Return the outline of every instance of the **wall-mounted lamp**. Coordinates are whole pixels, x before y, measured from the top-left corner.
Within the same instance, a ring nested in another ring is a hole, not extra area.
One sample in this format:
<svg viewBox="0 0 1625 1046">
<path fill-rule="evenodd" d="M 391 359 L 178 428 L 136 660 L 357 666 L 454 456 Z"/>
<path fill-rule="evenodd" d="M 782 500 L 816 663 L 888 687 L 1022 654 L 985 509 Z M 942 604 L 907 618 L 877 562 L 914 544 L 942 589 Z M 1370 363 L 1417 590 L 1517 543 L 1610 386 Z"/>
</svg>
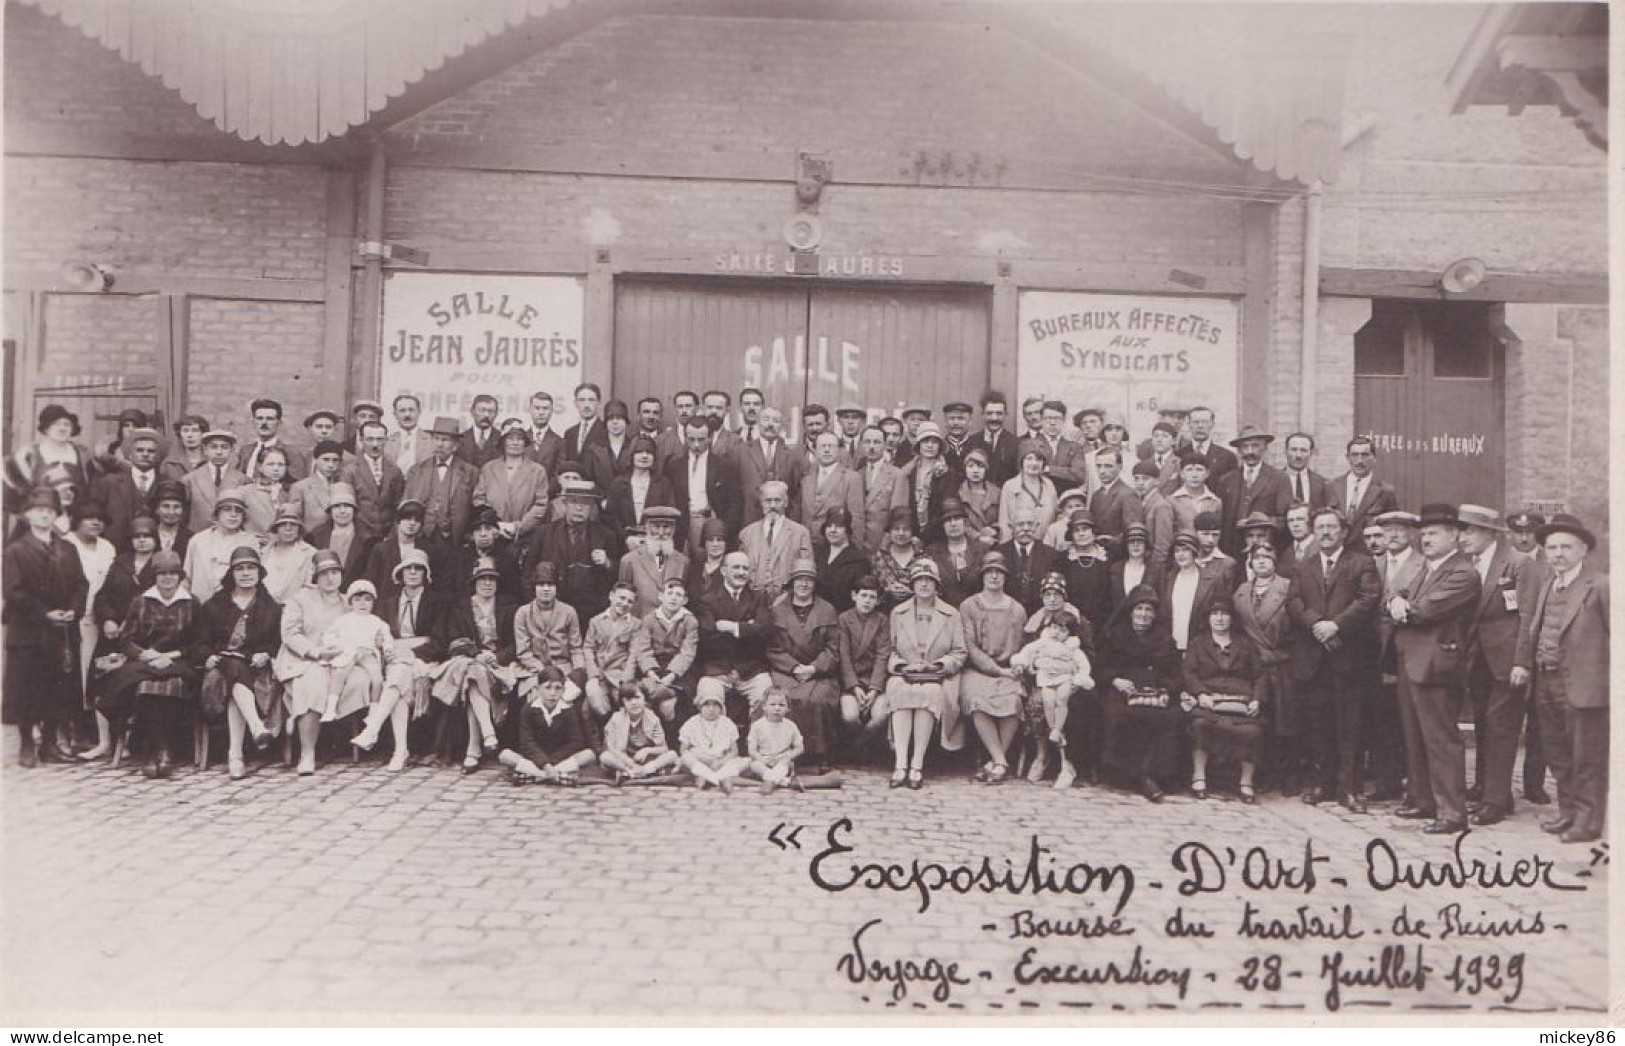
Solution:
<svg viewBox="0 0 1625 1046">
<path fill-rule="evenodd" d="M 1469 257 L 1458 260 L 1447 267 L 1441 275 L 1439 286 L 1445 294 L 1463 294 L 1478 288 L 1483 282 L 1487 274 L 1487 266 L 1481 259 Z"/>
<path fill-rule="evenodd" d="M 78 292 L 89 293 L 102 293 L 111 289 L 114 283 L 114 277 L 111 271 L 100 264 L 80 261 L 72 261 L 64 264 L 61 270 L 61 276 L 68 289 Z"/>
</svg>

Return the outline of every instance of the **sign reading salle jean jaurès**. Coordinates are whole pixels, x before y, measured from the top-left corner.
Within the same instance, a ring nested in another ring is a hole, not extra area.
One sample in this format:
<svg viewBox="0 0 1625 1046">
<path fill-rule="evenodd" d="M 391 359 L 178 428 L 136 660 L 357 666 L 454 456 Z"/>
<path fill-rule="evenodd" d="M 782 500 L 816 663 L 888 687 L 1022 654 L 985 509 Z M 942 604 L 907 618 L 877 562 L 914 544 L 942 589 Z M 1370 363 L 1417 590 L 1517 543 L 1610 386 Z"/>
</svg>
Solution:
<svg viewBox="0 0 1625 1046">
<path fill-rule="evenodd" d="M 499 417 L 515 416 L 529 419 L 527 404 L 533 391 L 549 391 L 556 401 L 555 429 L 572 423 L 571 391 L 582 378 L 584 282 L 575 277 L 418 273 L 394 273 L 386 282 L 380 357 L 380 395 L 386 406 L 401 392 L 419 396 L 427 425 L 435 416 L 453 416 L 465 423 L 473 397 L 486 392 L 500 401 Z"/>
<path fill-rule="evenodd" d="M 1070 413 L 1092 405 L 1123 421 L 1136 441 L 1149 435 L 1159 407 L 1208 405 L 1217 413 L 1221 430 L 1234 431 L 1237 423 L 1238 309 L 1234 302 L 1222 299 L 1036 291 L 1025 291 L 1019 299 L 1018 386 L 1020 399 L 1036 394 L 1066 402 Z"/>
</svg>

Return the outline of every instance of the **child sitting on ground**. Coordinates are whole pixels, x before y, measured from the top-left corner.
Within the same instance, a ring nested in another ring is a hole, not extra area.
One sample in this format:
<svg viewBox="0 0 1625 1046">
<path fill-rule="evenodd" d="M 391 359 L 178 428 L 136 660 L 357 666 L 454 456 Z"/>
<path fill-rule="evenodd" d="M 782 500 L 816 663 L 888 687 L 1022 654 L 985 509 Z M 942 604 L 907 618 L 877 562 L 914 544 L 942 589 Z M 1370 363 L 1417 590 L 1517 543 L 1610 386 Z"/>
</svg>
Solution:
<svg viewBox="0 0 1625 1046">
<path fill-rule="evenodd" d="M 547 665 L 538 673 L 536 684 L 520 714 L 517 749 L 503 749 L 497 758 L 510 772 L 514 784 L 541 782 L 575 785 L 582 769 L 595 763 L 596 758 L 590 746 L 586 726 L 580 708 L 563 701 L 566 677 L 556 666 Z"/>
<path fill-rule="evenodd" d="M 1056 749 L 1061 764 L 1056 788 L 1069 788 L 1076 779 L 1075 769 L 1066 754 L 1064 732 L 1069 700 L 1074 688 L 1087 690 L 1093 687 L 1091 665 L 1076 636 L 1079 619 L 1069 611 L 1063 610 L 1051 615 L 1044 624 L 1039 636 L 1011 657 L 1011 667 L 1034 675 L 1034 692 L 1029 698 L 1029 723 L 1034 727 L 1034 740 L 1038 750 L 1034 765 L 1040 765 L 1050 745 Z M 1040 729 L 1048 729 L 1047 740 Z"/>
<path fill-rule="evenodd" d="M 663 726 L 658 715 L 649 710 L 644 693 L 638 685 L 628 682 L 618 688 L 617 695 L 620 708 L 611 715 L 605 727 L 601 765 L 615 773 L 616 785 L 628 778 L 635 781 L 678 768 L 678 756 L 667 747 Z"/>
<path fill-rule="evenodd" d="M 394 658 L 394 641 L 387 624 L 373 614 L 377 591 L 370 581 L 359 579 L 350 584 L 346 592 L 347 611 L 341 615 L 320 634 L 316 645 L 336 648 L 342 652 L 329 664 L 332 689 L 321 717 L 322 722 L 334 721 L 344 714 L 366 708 L 381 690 L 385 668 Z"/>
<path fill-rule="evenodd" d="M 700 711 L 684 723 L 679 732 L 683 766 L 697 779 L 702 789 L 714 786 L 729 794 L 732 790 L 734 781 L 747 766 L 747 760 L 738 755 L 739 730 L 732 720 L 723 714 L 724 702 L 720 696 L 708 693 L 698 698 Z"/>
<path fill-rule="evenodd" d="M 762 703 L 762 717 L 751 724 L 747 737 L 750 772 L 764 782 L 769 793 L 782 785 L 787 785 L 799 791 L 804 790 L 795 772 L 795 762 L 806 749 L 798 726 L 786 717 L 789 706 L 787 692 L 776 686 L 767 690 Z"/>
</svg>

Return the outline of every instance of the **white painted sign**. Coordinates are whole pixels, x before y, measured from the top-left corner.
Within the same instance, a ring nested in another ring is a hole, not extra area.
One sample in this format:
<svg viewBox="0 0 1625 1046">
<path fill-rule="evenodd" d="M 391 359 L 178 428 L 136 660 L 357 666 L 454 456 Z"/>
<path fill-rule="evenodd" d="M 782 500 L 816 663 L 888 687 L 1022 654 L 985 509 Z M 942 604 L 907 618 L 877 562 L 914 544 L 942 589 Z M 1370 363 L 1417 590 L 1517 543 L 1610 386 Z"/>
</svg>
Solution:
<svg viewBox="0 0 1625 1046">
<path fill-rule="evenodd" d="M 1237 370 L 1239 365 L 1238 306 L 1234 301 L 1219 299 L 1040 291 L 1024 291 L 1019 298 L 1018 401 L 1011 404 L 1012 424 L 1019 423 L 1018 404 L 1032 394 L 1065 402 L 1070 415 L 1085 407 L 1101 407 L 1109 420 L 1121 419 L 1136 442 L 1149 436 L 1160 406 L 1170 404 L 1182 408 L 1205 404 L 1216 412 L 1219 432 L 1234 432 L 1238 426 Z"/>
<path fill-rule="evenodd" d="M 583 357 L 584 281 L 575 277 L 418 273 L 391 273 L 386 281 L 380 354 L 380 398 L 387 411 L 393 398 L 404 391 L 420 397 L 425 427 L 439 416 L 455 417 L 466 427 L 473 398 L 482 392 L 496 397 L 500 404 L 498 418 L 517 417 L 529 422 L 528 400 L 533 392 L 547 390 L 555 400 L 554 428 L 561 432 L 575 421 L 572 390 L 581 381 Z"/>
</svg>

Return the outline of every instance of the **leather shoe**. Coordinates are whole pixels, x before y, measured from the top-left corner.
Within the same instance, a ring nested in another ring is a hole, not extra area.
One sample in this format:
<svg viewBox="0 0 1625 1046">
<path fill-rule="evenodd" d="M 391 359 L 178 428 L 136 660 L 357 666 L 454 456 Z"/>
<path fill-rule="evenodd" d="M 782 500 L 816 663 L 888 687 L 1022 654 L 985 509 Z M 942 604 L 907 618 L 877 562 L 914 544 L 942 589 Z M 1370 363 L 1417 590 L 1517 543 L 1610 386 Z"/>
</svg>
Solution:
<svg viewBox="0 0 1625 1046">
<path fill-rule="evenodd" d="M 1601 838 L 1601 832 L 1593 829 L 1572 828 L 1560 835 L 1560 841 L 1564 843 L 1587 843 L 1597 841 Z"/>
<path fill-rule="evenodd" d="M 1142 780 L 1141 787 L 1142 793 L 1146 799 L 1153 803 L 1162 803 L 1165 793 L 1153 778 L 1147 777 Z"/>
<path fill-rule="evenodd" d="M 1551 803 L 1551 796 L 1542 788 L 1534 788 L 1524 790 L 1524 797 L 1526 801 L 1536 805 L 1547 805 Z"/>
<path fill-rule="evenodd" d="M 1434 820 L 1425 825 L 1421 830 L 1423 834 L 1434 835 L 1450 835 L 1459 833 L 1468 829 L 1465 821 L 1454 821 Z"/>
<path fill-rule="evenodd" d="M 1498 804 L 1488 803 L 1481 806 L 1473 813 L 1470 819 L 1472 824 L 1479 826 L 1487 826 L 1499 823 L 1509 816 L 1510 811 Z"/>
<path fill-rule="evenodd" d="M 1556 835 L 1561 835 L 1573 828 L 1574 822 L 1571 817 L 1560 817 L 1541 822 L 1539 827 L 1545 832 Z"/>
<path fill-rule="evenodd" d="M 1403 819 L 1411 820 L 1428 819 L 1433 819 L 1437 816 L 1435 811 L 1412 805 L 1405 805 L 1394 811 L 1394 816 Z"/>
<path fill-rule="evenodd" d="M 1340 798 L 1339 803 L 1351 812 L 1358 814 L 1364 814 L 1368 812 L 1366 802 L 1357 794 L 1351 792 L 1345 794 Z"/>
<path fill-rule="evenodd" d="M 1480 785 L 1475 784 L 1466 788 L 1465 797 L 1469 802 L 1480 802 L 1482 799 L 1482 789 Z"/>
<path fill-rule="evenodd" d="M 1304 791 L 1301 798 L 1304 803 L 1310 805 L 1315 805 L 1323 802 L 1326 798 L 1326 793 L 1325 789 L 1319 786 L 1311 786 Z"/>
</svg>

